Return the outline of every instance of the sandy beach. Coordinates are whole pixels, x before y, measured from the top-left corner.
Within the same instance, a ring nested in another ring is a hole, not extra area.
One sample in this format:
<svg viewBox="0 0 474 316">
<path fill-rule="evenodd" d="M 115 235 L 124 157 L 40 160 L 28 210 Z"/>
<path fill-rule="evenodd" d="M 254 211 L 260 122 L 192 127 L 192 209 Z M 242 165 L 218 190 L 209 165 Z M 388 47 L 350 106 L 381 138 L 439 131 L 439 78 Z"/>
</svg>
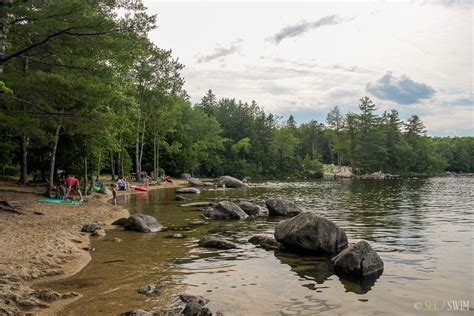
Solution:
<svg viewBox="0 0 474 316">
<path fill-rule="evenodd" d="M 87 265 L 91 258 L 90 254 L 86 249 L 89 245 L 90 238 L 99 238 L 81 232 L 82 225 L 91 223 L 100 224 L 104 229 L 112 228 L 111 223 L 118 218 L 127 217 L 129 213 L 125 208 L 108 203 L 110 196 L 96 194 L 86 197 L 85 201 L 79 205 L 67 205 L 44 203 L 38 201 L 44 191 L 44 187 L 17 187 L 4 183 L 0 183 L 0 201 L 5 201 L 0 211 L 0 315 L 14 315 L 26 313 L 41 314 L 52 314 L 62 306 L 81 297 L 76 293 L 57 293 L 51 290 L 41 288 L 41 282 L 49 281 L 55 278 L 64 278 L 75 274 Z M 170 184 L 150 187 L 150 190 L 173 187 L 178 187 L 179 183 Z M 133 192 L 124 192 L 118 194 L 133 194 Z"/>
</svg>

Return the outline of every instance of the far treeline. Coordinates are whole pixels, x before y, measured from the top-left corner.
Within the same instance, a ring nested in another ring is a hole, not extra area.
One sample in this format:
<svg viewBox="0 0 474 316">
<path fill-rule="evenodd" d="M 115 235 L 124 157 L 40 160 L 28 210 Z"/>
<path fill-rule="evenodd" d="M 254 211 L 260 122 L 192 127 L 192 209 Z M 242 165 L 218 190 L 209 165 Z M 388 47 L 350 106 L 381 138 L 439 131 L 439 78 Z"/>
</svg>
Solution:
<svg viewBox="0 0 474 316">
<path fill-rule="evenodd" d="M 328 113 L 326 123 L 312 121 L 298 125 L 292 116 L 285 122 L 275 115 L 266 113 L 254 102 L 248 103 L 225 98 L 218 100 L 211 90 L 194 107 L 189 101 L 180 72 L 184 67 L 168 50 L 164 50 L 151 43 L 147 36 L 156 26 L 156 16 L 149 15 L 140 1 L 107 0 L 85 1 L 80 0 L 42 1 L 0 0 L 0 130 L 0 164 L 2 177 L 19 177 L 20 183 L 26 184 L 30 179 L 55 183 L 58 169 L 80 177 L 87 182 L 104 172 L 116 176 L 145 171 L 176 176 L 186 172 L 198 176 L 216 176 L 226 174 L 241 178 L 245 176 L 256 178 L 316 178 L 322 176 L 322 164 L 348 165 L 361 174 L 379 171 L 395 174 L 435 174 L 442 171 L 473 172 L 474 137 L 454 138 L 428 138 L 423 124 L 416 114 L 403 123 L 395 110 L 378 115 L 374 103 L 367 97 L 360 100 L 360 113 L 342 114 L 336 106 Z"/>
</svg>

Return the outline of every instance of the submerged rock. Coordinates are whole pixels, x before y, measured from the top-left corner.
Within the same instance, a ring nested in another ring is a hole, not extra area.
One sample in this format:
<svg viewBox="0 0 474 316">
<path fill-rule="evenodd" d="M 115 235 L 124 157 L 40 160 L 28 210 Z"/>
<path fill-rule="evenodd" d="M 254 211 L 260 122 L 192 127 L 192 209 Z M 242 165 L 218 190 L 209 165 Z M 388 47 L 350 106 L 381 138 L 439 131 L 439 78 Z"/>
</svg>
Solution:
<svg viewBox="0 0 474 316">
<path fill-rule="evenodd" d="M 331 221 L 311 212 L 305 212 L 278 224 L 275 229 L 275 237 L 277 241 L 281 243 L 286 247 L 290 249 L 296 249 L 309 251 L 322 254 L 337 254 L 346 247 L 348 243 L 346 234 L 341 228 Z"/>
<path fill-rule="evenodd" d="M 127 230 L 142 232 L 157 232 L 162 231 L 164 227 L 152 216 L 143 214 L 134 214 L 127 219 L 124 225 L 124 229 Z"/>
<path fill-rule="evenodd" d="M 203 215 L 208 218 L 214 220 L 242 220 L 247 218 L 248 216 L 241 208 L 234 203 L 229 201 L 223 201 L 216 203 L 211 207 L 204 210 Z"/>
<path fill-rule="evenodd" d="M 243 201 L 238 204 L 238 205 L 247 215 L 252 216 L 268 216 L 268 212 L 263 211 L 259 206 L 253 203 L 247 201 Z"/>
<path fill-rule="evenodd" d="M 277 250 L 283 248 L 283 245 L 278 242 L 274 237 L 274 236 L 267 234 L 258 234 L 253 236 L 252 236 L 248 241 L 253 244 L 257 245 L 266 250 Z"/>
<path fill-rule="evenodd" d="M 93 233 L 97 230 L 102 228 L 101 225 L 97 224 L 86 224 L 82 226 L 81 232 Z"/>
<path fill-rule="evenodd" d="M 151 284 L 142 287 L 138 289 L 138 293 L 143 294 L 149 296 L 158 296 L 162 293 L 160 291 L 161 285 L 157 284 Z"/>
<path fill-rule="evenodd" d="M 228 188 L 235 188 L 242 189 L 250 187 L 245 183 L 233 177 L 227 176 L 223 176 L 219 178 L 219 183 L 218 181 L 219 186 L 224 186 Z"/>
<path fill-rule="evenodd" d="M 363 240 L 351 245 L 342 251 L 332 259 L 336 273 L 348 276 L 357 277 L 375 276 L 383 272 L 384 265 L 382 260 L 378 255 L 375 250 L 373 250 L 368 242 L 364 240 Z"/>
<path fill-rule="evenodd" d="M 52 302 L 56 301 L 60 299 L 68 299 L 74 297 L 76 297 L 80 294 L 73 292 L 69 292 L 62 294 L 54 291 L 50 289 L 37 289 L 32 292 L 31 295 L 36 298 L 43 301 L 48 302 Z"/>
<path fill-rule="evenodd" d="M 176 190 L 176 193 L 185 194 L 199 194 L 201 193 L 199 189 L 191 187 L 187 188 L 181 188 Z"/>
<path fill-rule="evenodd" d="M 303 211 L 292 202 L 284 199 L 280 199 L 278 198 L 276 199 L 270 199 L 266 201 L 266 205 L 269 211 L 269 215 L 272 216 L 279 216 L 292 217 L 297 215 L 301 213 Z"/>
<path fill-rule="evenodd" d="M 185 294 L 182 294 L 178 297 L 185 303 L 193 302 L 197 302 L 201 305 L 203 306 L 207 304 L 210 301 L 201 296 Z"/>
<path fill-rule="evenodd" d="M 215 203 L 213 202 L 194 202 L 192 203 L 187 203 L 179 205 L 182 207 L 196 208 L 212 206 Z"/>
<path fill-rule="evenodd" d="M 121 314 L 121 316 L 152 316 L 155 314 L 149 311 L 140 309 L 136 309 L 136 310 L 126 312 Z"/>
<path fill-rule="evenodd" d="M 212 236 L 204 236 L 199 242 L 199 246 L 204 247 L 210 248 L 227 249 L 232 249 L 237 248 L 237 245 L 234 243 L 218 237 Z"/>
<path fill-rule="evenodd" d="M 177 195 L 176 197 L 175 195 L 175 200 L 178 201 L 182 201 L 189 200 L 189 199 L 179 195 Z"/>
</svg>

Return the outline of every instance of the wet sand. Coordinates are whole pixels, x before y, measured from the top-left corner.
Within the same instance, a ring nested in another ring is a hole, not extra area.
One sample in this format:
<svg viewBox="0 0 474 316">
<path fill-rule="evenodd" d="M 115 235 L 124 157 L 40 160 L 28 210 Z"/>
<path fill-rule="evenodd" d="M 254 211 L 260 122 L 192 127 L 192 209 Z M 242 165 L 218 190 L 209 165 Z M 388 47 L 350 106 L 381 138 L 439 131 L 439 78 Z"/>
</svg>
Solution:
<svg viewBox="0 0 474 316">
<path fill-rule="evenodd" d="M 65 205 L 45 203 L 37 201 L 43 197 L 39 194 L 45 190 L 41 187 L 17 187 L 2 182 L 0 186 L 0 200 L 5 200 L 11 203 L 12 207 L 6 206 L 0 209 L 0 314 L 15 315 L 19 313 L 51 314 L 59 311 L 68 303 L 81 297 L 76 293 L 58 293 L 48 289 L 41 289 L 41 283 L 55 279 L 68 277 L 78 272 L 86 266 L 91 259 L 90 253 L 83 249 L 89 246 L 90 238 L 108 238 L 106 237 L 95 237 L 81 232 L 82 225 L 90 223 L 100 224 L 105 229 L 112 228 L 111 223 L 118 218 L 127 217 L 129 213 L 125 208 L 110 204 L 111 196 L 96 194 L 86 197 L 85 201 L 79 205 Z M 179 187 L 181 183 L 177 183 L 155 186 L 151 186 L 149 190 L 174 187 Z M 119 194 L 132 194 L 135 192 L 119 192 Z"/>
</svg>

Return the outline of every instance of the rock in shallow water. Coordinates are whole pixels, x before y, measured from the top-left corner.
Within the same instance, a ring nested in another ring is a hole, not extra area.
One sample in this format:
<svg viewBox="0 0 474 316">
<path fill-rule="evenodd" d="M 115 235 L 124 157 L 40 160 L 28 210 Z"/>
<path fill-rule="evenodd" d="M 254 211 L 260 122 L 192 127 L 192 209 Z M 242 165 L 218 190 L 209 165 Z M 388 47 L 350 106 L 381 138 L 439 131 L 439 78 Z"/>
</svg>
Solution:
<svg viewBox="0 0 474 316">
<path fill-rule="evenodd" d="M 242 220 L 247 218 L 248 216 L 241 208 L 234 203 L 229 201 L 221 201 L 208 208 L 204 210 L 203 215 L 208 218 L 214 220 Z"/>
<path fill-rule="evenodd" d="M 265 234 L 259 234 L 252 236 L 248 241 L 253 244 L 257 245 L 266 250 L 277 250 L 283 248 L 283 245 L 276 241 L 273 235 Z"/>
<path fill-rule="evenodd" d="M 244 189 L 249 187 L 247 184 L 233 177 L 229 176 L 223 176 L 219 178 L 219 183 L 218 181 L 219 186 L 224 186 L 228 188 L 233 188 Z"/>
<path fill-rule="evenodd" d="M 207 307 L 203 306 L 196 302 L 190 302 L 188 303 L 187 303 L 182 313 L 183 316 L 212 316 L 212 312 Z"/>
<path fill-rule="evenodd" d="M 101 225 L 97 224 L 84 224 L 82 227 L 81 232 L 94 233 L 96 230 L 101 229 Z"/>
<path fill-rule="evenodd" d="M 266 205 L 269 211 L 269 215 L 272 216 L 279 216 L 292 217 L 297 215 L 301 213 L 303 211 L 292 202 L 284 199 L 270 199 L 266 201 Z"/>
<path fill-rule="evenodd" d="M 201 180 L 197 178 L 191 178 L 189 179 L 188 180 L 189 186 L 192 187 L 196 187 L 203 186 L 203 184 Z"/>
<path fill-rule="evenodd" d="M 181 315 L 190 316 L 211 316 L 212 314 L 210 310 L 206 307 L 204 306 L 210 301 L 200 296 L 188 295 L 184 294 L 179 296 L 181 297 L 180 298 L 186 305 L 184 309 L 181 313 Z"/>
<path fill-rule="evenodd" d="M 281 243 L 288 249 L 304 250 L 321 254 L 338 254 L 342 249 L 346 248 L 348 243 L 346 234 L 341 228 L 334 223 L 312 212 L 304 212 L 288 220 L 281 222 L 276 226 L 274 235 L 277 241 Z"/>
<path fill-rule="evenodd" d="M 383 272 L 384 265 L 382 260 L 378 255 L 371 247 L 367 241 L 363 240 L 351 245 L 342 251 L 331 260 L 333 261 L 336 273 L 348 276 L 357 277 L 375 276 Z"/>
<path fill-rule="evenodd" d="M 127 230 L 142 232 L 157 232 L 162 231 L 164 227 L 152 216 L 143 214 L 134 214 L 127 219 L 124 225 L 124 229 Z"/>
<path fill-rule="evenodd" d="M 161 294 L 160 291 L 161 285 L 159 284 L 151 284 L 142 287 L 138 289 L 138 293 L 143 294 L 149 296 L 158 296 Z"/>
<path fill-rule="evenodd" d="M 189 199 L 179 195 L 177 195 L 176 197 L 175 195 L 175 200 L 178 201 L 182 201 L 189 200 Z"/>
<path fill-rule="evenodd" d="M 230 249 L 237 248 L 236 244 L 221 238 L 213 236 L 204 236 L 199 242 L 199 246 L 204 247 L 212 248 L 225 249 Z"/>
<path fill-rule="evenodd" d="M 199 189 L 191 187 L 187 188 L 181 188 L 177 190 L 176 189 L 176 193 L 185 194 L 199 194 L 201 193 Z"/>
<path fill-rule="evenodd" d="M 243 201 L 238 204 L 238 205 L 247 215 L 252 216 L 268 216 L 268 211 L 261 210 L 261 208 L 257 205 L 253 203 L 247 201 Z"/>
</svg>

